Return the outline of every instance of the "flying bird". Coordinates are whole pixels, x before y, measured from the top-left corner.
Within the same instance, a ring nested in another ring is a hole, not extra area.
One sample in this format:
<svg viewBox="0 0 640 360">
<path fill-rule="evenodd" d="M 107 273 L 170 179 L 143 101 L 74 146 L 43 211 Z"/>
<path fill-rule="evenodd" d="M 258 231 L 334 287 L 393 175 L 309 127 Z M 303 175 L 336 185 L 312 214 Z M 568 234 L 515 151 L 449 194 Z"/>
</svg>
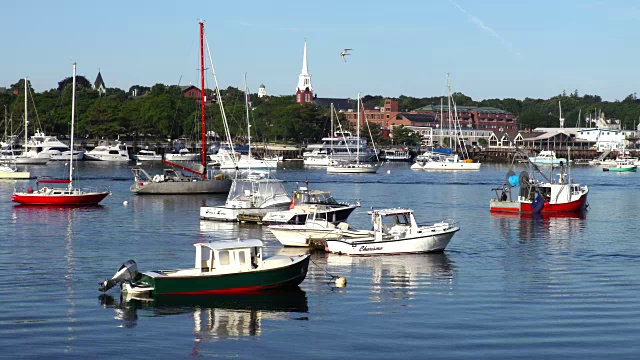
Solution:
<svg viewBox="0 0 640 360">
<path fill-rule="evenodd" d="M 347 62 L 346 61 L 346 60 L 345 56 L 350 55 L 352 55 L 347 51 L 353 50 L 351 49 L 346 48 L 341 52 L 340 56 L 342 57 L 343 61 Z"/>
</svg>

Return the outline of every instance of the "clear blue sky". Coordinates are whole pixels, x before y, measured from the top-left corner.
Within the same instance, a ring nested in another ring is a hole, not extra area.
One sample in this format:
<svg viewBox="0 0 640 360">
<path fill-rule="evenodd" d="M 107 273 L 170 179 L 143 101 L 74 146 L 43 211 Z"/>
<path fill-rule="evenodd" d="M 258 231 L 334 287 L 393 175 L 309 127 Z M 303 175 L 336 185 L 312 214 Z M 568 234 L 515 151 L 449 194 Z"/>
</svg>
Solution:
<svg viewBox="0 0 640 360">
<path fill-rule="evenodd" d="M 232 86 L 242 88 L 243 73 L 247 72 L 249 90 L 256 93 L 259 83 L 265 83 L 268 93 L 275 95 L 294 94 L 301 65 L 304 39 L 308 42 L 309 67 L 315 92 L 321 97 L 356 97 L 357 93 L 395 97 L 402 95 L 418 97 L 437 96 L 446 93 L 446 73 L 451 72 L 452 90 L 462 92 L 477 100 L 491 98 L 547 98 L 564 91 L 600 95 L 606 100 L 623 99 L 640 85 L 638 33 L 640 3 L 636 1 L 587 1 L 571 0 L 549 1 L 477 0 L 319 1 L 132 1 L 1 1 L 0 20 L 3 31 L 0 56 L 0 86 L 9 86 L 27 75 L 37 91 L 55 88 L 58 81 L 70 75 L 72 61 L 78 62 L 78 72 L 93 82 L 100 67 L 106 86 L 127 90 L 133 85 L 198 83 L 198 19 L 203 18 L 221 88 Z M 346 64 L 339 55 L 343 48 L 354 49 Z"/>
</svg>

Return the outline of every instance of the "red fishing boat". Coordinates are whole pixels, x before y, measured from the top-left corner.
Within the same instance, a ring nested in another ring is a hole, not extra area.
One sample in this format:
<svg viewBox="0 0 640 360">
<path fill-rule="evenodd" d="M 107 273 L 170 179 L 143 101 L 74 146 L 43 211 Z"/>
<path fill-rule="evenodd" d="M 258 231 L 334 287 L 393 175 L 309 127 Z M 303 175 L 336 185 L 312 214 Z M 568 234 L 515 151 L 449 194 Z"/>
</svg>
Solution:
<svg viewBox="0 0 640 360">
<path fill-rule="evenodd" d="M 492 189 L 496 193 L 496 197 L 490 201 L 490 211 L 522 214 L 576 212 L 584 211 L 588 205 L 587 200 L 588 186 L 574 183 L 570 175 L 570 167 L 568 174 L 564 173 L 564 165 L 560 162 L 560 172 L 556 174 L 557 180 L 553 177 L 547 178 L 535 164 L 530 163 L 530 171 L 523 171 L 519 174 L 515 174 L 512 170 L 508 172 L 504 184 L 499 187 Z M 519 187 L 519 191 L 513 197 L 512 192 L 513 187 Z M 544 180 L 535 179 L 537 172 Z"/>
<path fill-rule="evenodd" d="M 69 167 L 69 179 L 54 179 L 38 180 L 36 184 L 67 184 L 67 187 L 44 186 L 35 190 L 31 186 L 24 192 L 14 191 L 11 197 L 11 201 L 26 205 L 96 205 L 110 194 L 106 191 L 90 190 L 85 190 L 73 187 L 73 152 L 70 152 Z M 71 143 L 70 148 L 74 149 L 74 130 L 76 78 L 76 65 L 74 62 L 73 67 L 73 85 L 72 108 L 71 131 Z"/>
</svg>

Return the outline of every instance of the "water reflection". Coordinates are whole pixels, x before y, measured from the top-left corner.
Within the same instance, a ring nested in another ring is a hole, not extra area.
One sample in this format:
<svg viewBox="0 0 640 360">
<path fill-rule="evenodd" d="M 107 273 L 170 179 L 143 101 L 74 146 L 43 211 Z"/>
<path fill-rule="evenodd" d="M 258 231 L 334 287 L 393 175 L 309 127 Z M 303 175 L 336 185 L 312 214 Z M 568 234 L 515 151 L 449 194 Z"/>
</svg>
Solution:
<svg viewBox="0 0 640 360">
<path fill-rule="evenodd" d="M 427 288 L 439 292 L 448 292 L 452 290 L 454 274 L 454 265 L 446 253 L 434 253 L 432 254 L 416 254 L 370 257 L 352 257 L 334 254 L 327 254 L 326 260 L 328 269 L 338 269 L 342 267 L 349 267 L 360 272 L 365 268 L 371 268 L 371 278 L 369 282 L 371 297 L 373 301 L 380 301 L 385 298 L 396 299 L 413 299 L 417 292 L 424 292 Z"/>
<path fill-rule="evenodd" d="M 497 227 L 506 239 L 517 239 L 521 242 L 537 239 L 552 240 L 570 239 L 572 234 L 583 232 L 586 228 L 586 212 L 547 214 L 521 214 L 491 213 L 491 220 L 495 227 Z"/>
<path fill-rule="evenodd" d="M 167 296 L 145 301 L 134 299 L 127 299 L 122 294 L 118 300 L 107 294 L 100 295 L 99 299 L 102 306 L 114 310 L 114 318 L 120 322 L 122 327 L 136 327 L 140 315 L 144 317 L 158 317 L 185 314 L 190 314 L 193 319 L 193 331 L 196 341 L 234 337 L 256 336 L 261 335 L 263 328 L 262 320 L 307 320 L 306 316 L 291 316 L 296 313 L 307 313 L 308 309 L 306 292 L 297 288 L 285 291 L 275 291 L 257 294 L 224 296 Z"/>
<path fill-rule="evenodd" d="M 253 223 L 244 223 L 240 224 L 233 222 L 223 222 L 200 220 L 200 236 L 208 241 L 215 240 L 234 240 L 239 238 L 242 239 L 263 239 L 263 226 Z"/>
</svg>

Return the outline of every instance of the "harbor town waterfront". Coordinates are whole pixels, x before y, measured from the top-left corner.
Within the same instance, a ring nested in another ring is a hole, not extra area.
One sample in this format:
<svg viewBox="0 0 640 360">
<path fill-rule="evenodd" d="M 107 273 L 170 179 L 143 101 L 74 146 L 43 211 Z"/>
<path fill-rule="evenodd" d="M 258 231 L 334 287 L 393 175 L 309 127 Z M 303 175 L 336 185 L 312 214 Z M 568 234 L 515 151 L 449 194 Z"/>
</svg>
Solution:
<svg viewBox="0 0 640 360">
<path fill-rule="evenodd" d="M 308 180 L 311 185 L 331 191 L 337 199 L 361 199 L 361 206 L 348 218 L 351 225 L 362 229 L 370 226 L 369 208 L 409 207 L 415 210 L 417 223 L 431 223 L 448 217 L 459 220 L 460 230 L 443 253 L 388 256 L 358 257 L 312 252 L 307 278 L 295 290 L 244 296 L 232 295 L 159 299 L 155 301 L 128 301 L 117 293 L 100 294 L 98 283 L 110 276 L 120 263 L 132 258 L 147 267 L 163 269 L 193 262 L 193 242 L 261 238 L 266 246 L 265 255 L 294 255 L 308 250 L 283 248 L 262 225 L 199 221 L 199 206 L 224 204 L 225 195 L 141 196 L 130 193 L 131 165 L 78 162 L 85 184 L 107 186 L 113 194 L 95 208 L 13 206 L 8 195 L 0 200 L 2 218 L 0 262 L 5 270 L 0 277 L 0 347 L 8 358 L 121 358 L 124 350 L 130 359 L 231 357 L 280 359 L 284 356 L 363 359 L 386 358 L 490 359 L 589 358 L 631 359 L 637 356 L 636 339 L 640 337 L 639 286 L 640 269 L 634 220 L 640 205 L 636 173 L 609 174 L 593 167 L 572 167 L 572 176 L 590 185 L 589 210 L 563 217 L 502 215 L 489 213 L 490 188 L 504 179 L 508 165 L 485 164 L 480 172 L 413 172 L 406 163 L 385 163 L 377 175 L 333 177 L 321 169 L 287 165 L 276 172 L 292 189 Z M 36 176 L 65 168 L 63 162 L 28 169 Z M 2 181 L 0 191 L 6 195 L 27 182 Z M 331 276 L 346 277 L 347 287 L 336 288 Z"/>
</svg>

